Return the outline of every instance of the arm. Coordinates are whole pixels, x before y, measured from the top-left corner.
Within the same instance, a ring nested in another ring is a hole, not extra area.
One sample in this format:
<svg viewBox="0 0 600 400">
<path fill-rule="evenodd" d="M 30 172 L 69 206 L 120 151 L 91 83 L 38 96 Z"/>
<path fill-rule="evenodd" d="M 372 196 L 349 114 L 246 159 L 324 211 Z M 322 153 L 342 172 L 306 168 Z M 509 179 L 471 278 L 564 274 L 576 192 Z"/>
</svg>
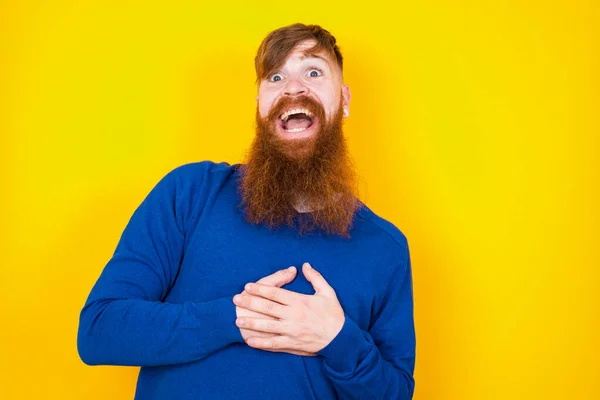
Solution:
<svg viewBox="0 0 600 400">
<path fill-rule="evenodd" d="M 230 297 L 204 302 L 186 302 L 182 304 L 172 304 L 163 302 L 175 281 L 183 253 L 186 203 L 191 199 L 178 195 L 177 186 L 183 183 L 178 181 L 177 168 L 164 177 L 149 194 L 135 211 L 124 231 L 113 256 L 108 262 L 91 292 L 81 312 L 77 343 L 80 358 L 88 365 L 109 365 L 154 366 L 189 362 L 201 359 L 234 342 L 244 343 L 239 330 L 235 325 L 236 313 Z"/>
<path fill-rule="evenodd" d="M 414 388 L 415 344 L 411 266 L 408 248 L 406 248 L 406 254 L 390 283 L 387 294 L 368 332 L 362 330 L 346 314 L 344 325 L 338 335 L 324 348 L 317 353 L 325 358 L 324 369 L 340 397 L 347 399 L 412 399 Z"/>
</svg>

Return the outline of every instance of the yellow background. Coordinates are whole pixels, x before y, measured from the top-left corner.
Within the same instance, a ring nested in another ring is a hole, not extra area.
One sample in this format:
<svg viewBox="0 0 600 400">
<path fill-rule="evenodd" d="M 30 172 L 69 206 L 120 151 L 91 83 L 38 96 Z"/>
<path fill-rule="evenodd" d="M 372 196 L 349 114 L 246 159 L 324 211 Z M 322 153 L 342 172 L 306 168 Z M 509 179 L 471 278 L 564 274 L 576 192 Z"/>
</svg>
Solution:
<svg viewBox="0 0 600 400">
<path fill-rule="evenodd" d="M 79 311 L 134 209 L 162 176 L 182 163 L 204 160 L 240 162 L 253 136 L 255 97 L 253 58 L 260 41 L 272 29 L 298 21 L 321 24 L 337 37 L 345 57 L 345 79 L 352 91 L 351 115 L 345 129 L 361 180 L 362 197 L 373 210 L 396 224 L 409 238 L 413 263 L 417 340 L 416 399 L 600 399 L 599 259 L 598 247 L 600 59 L 598 8 L 596 1 L 405 1 L 395 6 L 374 0 L 360 6 L 347 1 L 260 2 L 203 1 L 58 1 L 5 0 L 0 3 L 0 169 L 2 173 L 0 263 L 0 399 L 132 399 L 138 368 L 85 366 L 77 356 L 76 339 Z"/>
</svg>

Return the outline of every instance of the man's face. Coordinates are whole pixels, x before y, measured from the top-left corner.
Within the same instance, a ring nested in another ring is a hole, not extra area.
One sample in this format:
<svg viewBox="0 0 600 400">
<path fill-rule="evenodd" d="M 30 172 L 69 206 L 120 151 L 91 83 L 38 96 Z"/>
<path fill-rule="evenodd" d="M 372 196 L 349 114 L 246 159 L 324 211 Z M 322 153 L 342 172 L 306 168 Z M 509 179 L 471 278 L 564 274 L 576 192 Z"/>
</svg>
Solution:
<svg viewBox="0 0 600 400">
<path fill-rule="evenodd" d="M 261 81 L 258 90 L 258 112 L 261 118 L 267 118 L 276 106 L 277 112 L 268 122 L 273 125 L 274 131 L 280 139 L 287 141 L 312 140 L 326 122 L 330 121 L 339 110 L 340 104 L 348 111 L 350 96 L 349 88 L 343 84 L 341 72 L 335 61 L 327 54 L 323 52 L 313 55 L 308 55 L 304 53 L 313 46 L 316 42 L 311 40 L 303 42 L 290 53 L 285 62 L 277 71 Z M 308 107 L 298 107 L 299 103 L 295 103 L 296 99 L 300 100 L 307 99 L 321 108 L 327 121 L 320 121 L 316 112 Z M 286 105 L 281 108 L 282 103 Z"/>
<path fill-rule="evenodd" d="M 285 224 L 292 226 L 297 220 L 299 233 L 318 228 L 330 233 L 346 236 L 358 204 L 356 179 L 343 134 L 342 125 L 344 114 L 342 107 L 347 109 L 350 98 L 350 91 L 342 82 L 341 72 L 333 59 L 324 53 L 309 56 L 304 52 L 313 47 L 315 41 L 305 41 L 293 50 L 279 69 L 260 82 L 256 118 L 256 135 L 249 152 L 247 162 L 243 169 L 240 188 L 247 220 L 255 224 L 265 223 L 271 228 Z M 300 198 L 314 212 L 302 214 L 297 213 L 293 206 Z"/>
</svg>

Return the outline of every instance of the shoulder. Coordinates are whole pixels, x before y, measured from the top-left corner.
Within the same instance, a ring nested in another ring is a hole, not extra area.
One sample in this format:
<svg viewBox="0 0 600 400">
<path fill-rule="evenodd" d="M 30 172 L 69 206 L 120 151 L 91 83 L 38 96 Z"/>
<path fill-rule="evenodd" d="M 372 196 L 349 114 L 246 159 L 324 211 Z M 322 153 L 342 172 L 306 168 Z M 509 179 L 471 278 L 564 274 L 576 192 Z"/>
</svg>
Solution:
<svg viewBox="0 0 600 400">
<path fill-rule="evenodd" d="M 192 217 L 201 213 L 208 199 L 220 190 L 237 169 L 237 165 L 231 165 L 226 162 L 216 162 L 209 160 L 193 162 L 180 165 L 172 169 L 161 178 L 154 190 L 165 201 L 170 202 L 176 215 L 180 217 L 185 231 Z"/>
<path fill-rule="evenodd" d="M 225 162 L 218 163 L 210 160 L 194 162 L 181 165 L 172 169 L 159 180 L 152 191 L 175 199 L 177 203 L 186 203 L 201 200 L 208 195 L 211 191 L 218 190 L 237 169 L 237 165 L 231 165 Z"/>
<path fill-rule="evenodd" d="M 205 160 L 203 161 L 193 162 L 184 164 L 177 167 L 168 172 L 166 176 L 172 179 L 177 179 L 196 178 L 202 177 L 208 174 L 221 173 L 230 173 L 234 171 L 237 165 L 231 165 L 226 162 L 216 162 L 209 160 Z"/>
<path fill-rule="evenodd" d="M 226 162 L 216 162 L 209 160 L 187 163 L 176 167 L 168 172 L 160 181 L 177 191 L 194 191 L 216 185 L 219 185 L 219 181 L 224 181 L 237 170 L 238 164 L 231 165 Z"/>
<path fill-rule="evenodd" d="M 358 211 L 357 217 L 362 221 L 365 228 L 372 234 L 378 236 L 388 245 L 395 246 L 404 251 L 408 250 L 408 241 L 405 234 L 395 225 L 391 222 L 377 214 L 365 204 L 361 202 L 361 206 Z"/>
<path fill-rule="evenodd" d="M 390 221 L 378 215 L 361 202 L 361 208 L 359 209 L 357 217 L 360 221 L 363 230 L 373 237 L 372 242 L 376 242 L 377 250 L 371 253 L 381 258 L 382 266 L 379 271 L 381 290 L 377 293 L 375 303 L 375 309 L 380 310 L 384 308 L 391 298 L 397 298 L 402 295 L 408 293 L 406 290 L 412 291 L 412 274 L 411 259 L 408 240 L 405 234 L 394 224 Z M 406 283 L 410 283 L 407 287 Z"/>
<path fill-rule="evenodd" d="M 394 224 L 388 220 L 377 214 L 365 204 L 361 202 L 361 206 L 359 209 L 356 217 L 361 226 L 363 233 L 369 236 L 377 238 L 379 245 L 386 249 L 388 253 L 395 253 L 396 257 L 405 258 L 408 254 L 408 240 L 405 234 Z"/>
</svg>

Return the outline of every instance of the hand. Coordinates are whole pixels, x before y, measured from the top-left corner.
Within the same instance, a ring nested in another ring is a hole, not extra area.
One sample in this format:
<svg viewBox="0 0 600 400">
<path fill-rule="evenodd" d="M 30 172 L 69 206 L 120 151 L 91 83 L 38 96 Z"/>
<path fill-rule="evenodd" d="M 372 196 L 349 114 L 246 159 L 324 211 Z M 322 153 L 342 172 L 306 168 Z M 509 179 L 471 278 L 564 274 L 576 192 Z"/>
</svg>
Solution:
<svg viewBox="0 0 600 400">
<path fill-rule="evenodd" d="M 306 295 L 272 286 L 264 285 L 259 282 L 246 285 L 245 293 L 234 296 L 234 303 L 243 309 L 254 311 L 268 317 L 241 316 L 236 321 L 236 325 L 243 329 L 275 335 L 270 337 L 249 335 L 246 342 L 250 347 L 271 351 L 282 351 L 294 354 L 301 352 L 314 354 L 328 345 L 337 335 L 341 330 L 345 321 L 345 315 L 334 290 L 320 274 L 306 262 L 303 266 L 303 273 L 315 289 L 315 295 Z"/>
<path fill-rule="evenodd" d="M 296 267 L 291 267 L 287 269 L 280 270 L 268 276 L 262 278 L 255 283 L 264 285 L 268 287 L 280 287 L 291 282 L 295 279 L 297 272 Z M 244 318 L 248 317 L 253 318 L 259 318 L 267 320 L 277 320 L 274 317 L 256 312 L 236 306 L 236 314 L 237 318 Z M 240 328 L 240 332 L 244 340 L 247 342 L 250 337 L 267 338 L 277 336 L 277 334 L 257 331 L 253 331 L 246 329 Z M 314 356 L 314 354 L 303 352 L 293 352 L 292 354 L 307 356 Z M 242 294 L 247 294 L 247 292 L 243 290 Z"/>
</svg>

